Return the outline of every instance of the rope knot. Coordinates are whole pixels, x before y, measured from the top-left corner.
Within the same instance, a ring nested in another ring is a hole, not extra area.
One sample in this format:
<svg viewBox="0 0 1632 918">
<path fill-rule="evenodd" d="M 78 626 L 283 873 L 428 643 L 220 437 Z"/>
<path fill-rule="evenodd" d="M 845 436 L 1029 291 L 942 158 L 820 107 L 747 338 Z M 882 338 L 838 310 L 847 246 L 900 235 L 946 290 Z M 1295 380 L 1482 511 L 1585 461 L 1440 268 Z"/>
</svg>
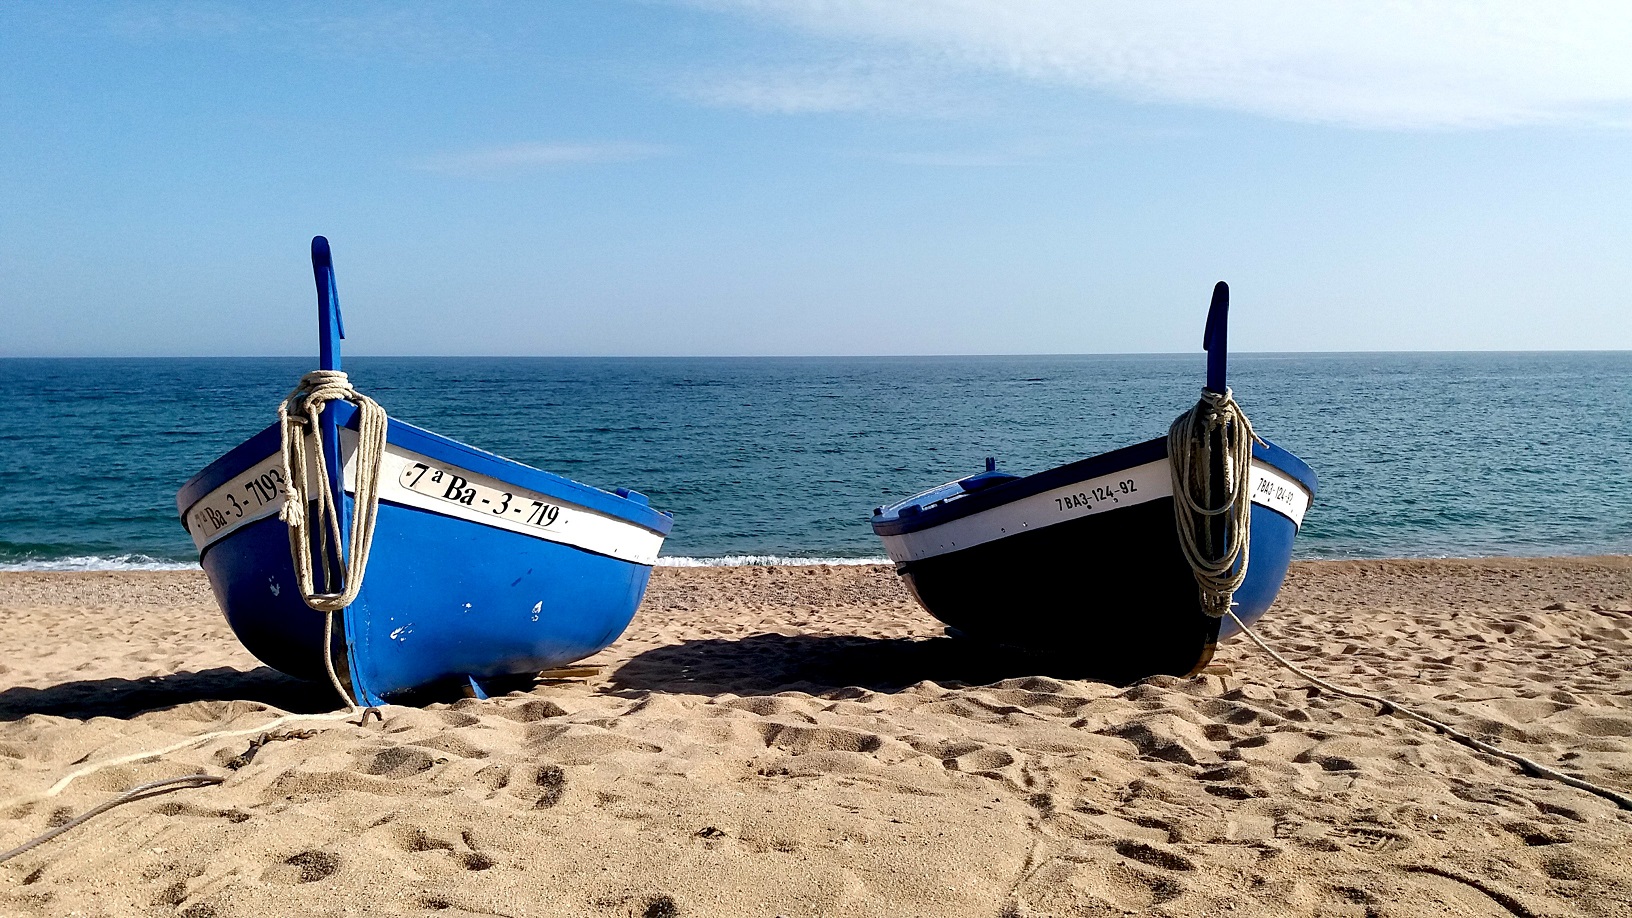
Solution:
<svg viewBox="0 0 1632 918">
<path fill-rule="evenodd" d="M 379 476 L 386 440 L 387 417 L 383 407 L 351 386 L 348 375 L 340 370 L 316 370 L 306 373 L 279 406 L 282 470 L 288 493 L 278 516 L 288 527 L 291 556 L 305 603 L 312 609 L 326 613 L 324 651 L 332 682 L 350 706 L 355 706 L 335 675 L 330 657 L 332 613 L 343 611 L 359 595 L 368 561 L 378 507 Z M 355 510 L 344 552 L 334 483 L 330 479 L 320 423 L 322 412 L 335 401 L 345 401 L 357 406 L 357 444 L 354 469 Z M 323 571 L 323 591 L 316 589 L 313 571 L 312 504 L 315 502 L 317 566 Z M 339 585 L 333 583 L 335 571 L 339 571 Z"/>
</svg>

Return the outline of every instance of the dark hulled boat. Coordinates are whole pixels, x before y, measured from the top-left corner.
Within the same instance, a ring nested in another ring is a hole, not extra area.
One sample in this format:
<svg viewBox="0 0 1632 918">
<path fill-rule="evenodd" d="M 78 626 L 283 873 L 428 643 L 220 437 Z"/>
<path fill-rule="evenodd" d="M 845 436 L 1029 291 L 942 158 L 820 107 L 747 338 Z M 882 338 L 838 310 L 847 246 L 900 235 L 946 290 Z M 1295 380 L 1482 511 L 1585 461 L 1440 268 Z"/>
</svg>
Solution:
<svg viewBox="0 0 1632 918">
<path fill-rule="evenodd" d="M 1247 624 L 1268 611 L 1288 571 L 1293 541 L 1318 488 L 1313 470 L 1287 450 L 1254 436 L 1243 415 L 1232 435 L 1242 438 L 1239 464 L 1246 466 L 1246 443 L 1250 441 L 1250 464 L 1238 510 L 1240 528 L 1226 531 L 1227 512 L 1188 517 L 1176 510 L 1172 434 L 1024 477 L 997 470 L 990 459 L 984 472 L 933 488 L 875 512 L 871 524 L 910 591 L 925 609 L 961 636 L 1050 654 L 1075 674 L 1123 683 L 1156 673 L 1187 675 L 1208 664 L 1217 642 L 1240 629 L 1215 603 L 1210 615 L 1205 585 L 1198 586 L 1196 551 L 1186 552 L 1183 528 L 1194 525 L 1203 565 L 1219 562 L 1233 587 L 1220 602 Z M 1227 286 L 1216 286 L 1204 343 L 1208 353 L 1208 383 L 1201 408 L 1231 399 L 1225 385 Z M 1217 509 L 1227 497 L 1220 489 L 1230 473 L 1219 432 L 1215 430 L 1201 489 L 1194 502 Z"/>
</svg>

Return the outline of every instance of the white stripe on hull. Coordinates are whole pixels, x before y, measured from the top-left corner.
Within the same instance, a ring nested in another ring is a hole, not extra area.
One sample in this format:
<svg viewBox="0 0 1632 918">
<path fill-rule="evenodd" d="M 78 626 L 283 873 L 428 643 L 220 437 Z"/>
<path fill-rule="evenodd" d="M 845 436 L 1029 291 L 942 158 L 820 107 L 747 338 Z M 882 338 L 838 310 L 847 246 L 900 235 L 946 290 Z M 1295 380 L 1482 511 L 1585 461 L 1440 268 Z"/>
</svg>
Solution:
<svg viewBox="0 0 1632 918">
<path fill-rule="evenodd" d="M 196 501 L 184 512 L 183 521 L 199 551 L 248 524 L 278 513 L 285 503 L 286 488 L 282 480 L 281 456 L 273 454 Z"/>
<path fill-rule="evenodd" d="M 664 537 L 642 526 L 460 468 L 387 444 L 380 473 L 380 500 L 490 527 L 572 546 L 638 564 L 654 565 Z M 183 519 L 199 551 L 250 523 L 276 514 L 285 502 L 280 456 L 275 453 L 206 495 L 188 509 Z M 341 429 L 345 490 L 354 494 L 356 433 Z M 308 492 L 316 492 L 316 481 L 308 481 Z"/>
<path fill-rule="evenodd" d="M 980 545 L 1012 535 L 1173 496 L 1169 460 L 1163 459 L 1064 486 L 919 531 L 881 537 L 888 555 L 893 562 L 910 562 Z M 1300 527 L 1311 496 L 1298 482 L 1264 463 L 1254 460 L 1249 484 L 1253 503 L 1281 513 Z"/>
</svg>

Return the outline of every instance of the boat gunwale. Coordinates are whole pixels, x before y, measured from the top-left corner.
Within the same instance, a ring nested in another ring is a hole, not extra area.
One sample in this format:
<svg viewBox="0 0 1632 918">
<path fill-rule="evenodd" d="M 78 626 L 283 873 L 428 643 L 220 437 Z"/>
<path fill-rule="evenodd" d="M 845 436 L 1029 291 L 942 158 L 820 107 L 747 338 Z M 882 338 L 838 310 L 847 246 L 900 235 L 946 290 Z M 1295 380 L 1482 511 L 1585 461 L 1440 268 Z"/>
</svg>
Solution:
<svg viewBox="0 0 1632 918">
<path fill-rule="evenodd" d="M 387 442 L 429 457 L 452 462 L 469 471 L 560 498 L 564 501 L 645 528 L 666 537 L 673 526 L 673 517 L 646 504 L 488 452 L 393 417 L 387 424 Z M 192 506 L 250 466 L 280 451 L 281 433 L 275 422 L 215 459 L 181 486 L 176 495 L 178 514 L 185 526 L 186 514 Z M 356 429 L 357 408 L 344 403 L 335 405 L 338 426 Z M 457 455 L 457 461 L 443 458 L 448 451 Z"/>
<path fill-rule="evenodd" d="M 1164 436 L 1079 460 L 963 495 L 903 519 L 901 511 L 926 495 L 957 481 L 934 487 L 886 507 L 872 519 L 872 529 L 880 538 L 919 532 L 1080 481 L 1167 458 L 1167 440 Z M 1290 476 L 1309 492 L 1311 506 L 1318 494 L 1318 483 L 1314 472 L 1305 462 L 1284 448 L 1266 440 L 1261 444 L 1254 444 L 1252 457 Z"/>
</svg>

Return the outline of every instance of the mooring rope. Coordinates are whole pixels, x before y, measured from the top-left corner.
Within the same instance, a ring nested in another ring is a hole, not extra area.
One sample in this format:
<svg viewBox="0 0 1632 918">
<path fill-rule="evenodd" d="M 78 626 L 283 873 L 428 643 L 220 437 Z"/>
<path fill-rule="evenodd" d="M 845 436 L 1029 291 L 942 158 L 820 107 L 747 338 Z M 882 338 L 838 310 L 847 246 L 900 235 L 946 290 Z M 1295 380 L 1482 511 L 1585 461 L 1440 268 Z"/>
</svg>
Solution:
<svg viewBox="0 0 1632 918">
<path fill-rule="evenodd" d="M 37 836 L 8 851 L 0 852 L 0 862 L 4 862 L 20 855 L 82 824 L 92 818 L 117 806 L 187 787 L 200 787 L 224 783 L 224 778 L 201 773 L 159 780 L 140 785 L 111 800 L 103 803 L 63 824 Z"/>
<path fill-rule="evenodd" d="M 162 748 L 141 751 L 88 764 L 66 775 L 44 791 L 0 802 L 0 812 L 33 800 L 56 796 L 77 779 L 105 768 L 153 758 L 212 740 L 261 733 L 287 723 L 311 720 L 338 720 L 351 717 L 353 710 L 313 714 L 285 714 L 267 723 L 250 728 L 214 731 L 176 742 Z"/>
<path fill-rule="evenodd" d="M 1175 420 L 1169 431 L 1168 446 L 1174 496 L 1175 520 L 1184 554 L 1197 582 L 1204 611 L 1215 617 L 1228 615 L 1248 638 L 1284 667 L 1318 687 L 1339 695 L 1380 704 L 1382 713 L 1394 713 L 1419 722 L 1478 752 L 1513 762 L 1530 775 L 1547 778 L 1611 800 L 1623 809 L 1632 810 L 1632 797 L 1599 786 L 1486 743 L 1437 720 L 1425 716 L 1382 696 L 1342 688 L 1301 669 L 1266 644 L 1233 610 L 1233 593 L 1246 578 L 1250 545 L 1250 479 L 1252 443 L 1261 442 L 1227 387 L 1222 394 L 1205 389 L 1196 406 Z M 1221 503 L 1210 507 L 1216 434 L 1223 448 Z M 1224 514 L 1224 546 L 1215 545 L 1212 536 L 1212 519 Z"/>
<path fill-rule="evenodd" d="M 330 721 L 351 717 L 352 710 L 314 714 L 286 714 L 256 728 L 214 731 L 187 739 L 159 749 L 142 751 L 90 764 L 66 775 L 46 790 L 0 803 L 0 811 L 6 811 L 18 805 L 52 797 L 60 793 L 77 779 L 108 767 L 145 760 L 216 739 L 261 733 L 264 737 L 272 728 L 294 721 Z M 170 791 L 222 784 L 227 778 L 200 773 L 151 782 L 131 789 L 119 797 L 98 806 L 65 824 L 33 838 L 16 848 L 0 854 L 0 862 L 4 862 L 52 839 L 102 813 L 119 805 Z M 369 712 L 380 718 L 378 708 L 369 708 L 356 726 L 363 726 Z M 228 763 L 229 768 L 241 767 Z"/>
<path fill-rule="evenodd" d="M 1232 610 L 1227 613 L 1252 641 L 1281 665 L 1312 684 L 1338 695 L 1372 702 L 1381 706 L 1380 713 L 1400 715 L 1428 726 L 1457 742 L 1483 753 L 1517 763 L 1527 774 L 1551 779 L 1611 800 L 1623 809 L 1632 810 L 1632 797 L 1591 783 L 1481 741 L 1446 724 L 1418 713 L 1382 696 L 1346 689 L 1313 675 L 1292 663 L 1272 648 L 1252 630 Z"/>
<path fill-rule="evenodd" d="M 278 408 L 283 472 L 288 492 L 279 516 L 288 526 L 290 552 L 305 603 L 325 615 L 323 649 L 325 666 L 333 686 L 352 711 L 357 706 L 335 673 L 332 655 L 333 616 L 351 604 L 361 590 L 371 548 L 378 507 L 379 474 L 386 440 L 387 417 L 383 407 L 351 386 L 346 373 L 334 369 L 308 372 Z M 331 489 L 319 420 L 324 407 L 334 401 L 347 401 L 358 407 L 358 440 L 354 476 L 356 499 L 339 592 L 333 592 L 330 571 L 336 565 L 341 538 L 339 512 Z M 318 560 L 323 570 L 323 592 L 315 589 L 308 503 L 311 499 L 318 501 Z M 309 473 L 315 480 L 315 489 L 309 489 Z"/>
<path fill-rule="evenodd" d="M 1253 442 L 1261 442 L 1228 387 L 1221 394 L 1204 388 L 1199 403 L 1172 422 L 1168 437 L 1168 453 L 1171 472 L 1175 521 L 1182 549 L 1197 582 L 1202 608 L 1208 615 L 1217 618 L 1229 612 L 1235 591 L 1245 579 L 1249 563 L 1250 502 L 1250 477 Z M 1215 436 L 1219 438 L 1223 454 L 1220 504 L 1211 506 L 1214 484 Z M 1224 545 L 1215 545 L 1212 531 L 1214 518 L 1224 516 Z"/>
</svg>

